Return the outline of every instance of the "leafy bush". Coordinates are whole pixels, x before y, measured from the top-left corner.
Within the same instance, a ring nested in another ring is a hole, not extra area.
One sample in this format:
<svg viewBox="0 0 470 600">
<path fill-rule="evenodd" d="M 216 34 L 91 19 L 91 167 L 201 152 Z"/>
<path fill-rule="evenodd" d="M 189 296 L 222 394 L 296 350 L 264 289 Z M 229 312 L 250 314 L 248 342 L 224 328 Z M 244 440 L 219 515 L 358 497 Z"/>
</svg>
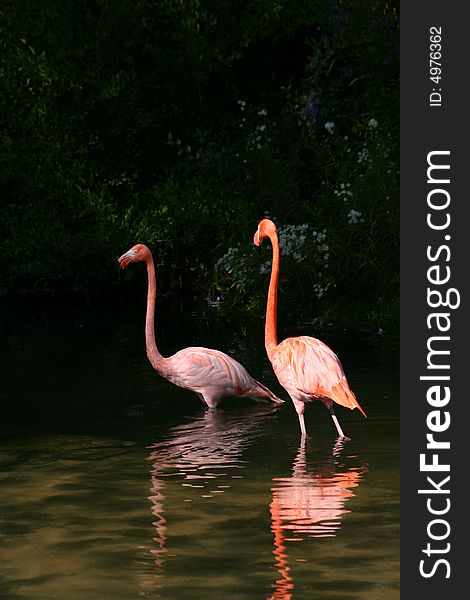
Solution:
<svg viewBox="0 0 470 600">
<path fill-rule="evenodd" d="M 396 4 L 361 0 L 272 2 L 265 0 L 239 4 L 228 1 L 191 0 L 185 3 L 118 0 L 111 2 L 39 0 L 33 4 L 24 0 L 4 5 L 0 11 L 0 48 L 2 52 L 0 111 L 0 181 L 3 209 L 0 231 L 1 290 L 110 290 L 116 280 L 115 257 L 139 240 L 150 245 L 157 254 L 164 285 L 203 301 L 223 296 L 226 306 L 261 307 L 265 299 L 269 249 L 259 258 L 252 248 L 252 236 L 259 220 L 266 214 L 276 219 L 284 239 L 280 293 L 288 309 L 324 315 L 347 313 L 360 305 L 363 319 L 396 320 L 398 291 L 398 18 Z"/>
</svg>

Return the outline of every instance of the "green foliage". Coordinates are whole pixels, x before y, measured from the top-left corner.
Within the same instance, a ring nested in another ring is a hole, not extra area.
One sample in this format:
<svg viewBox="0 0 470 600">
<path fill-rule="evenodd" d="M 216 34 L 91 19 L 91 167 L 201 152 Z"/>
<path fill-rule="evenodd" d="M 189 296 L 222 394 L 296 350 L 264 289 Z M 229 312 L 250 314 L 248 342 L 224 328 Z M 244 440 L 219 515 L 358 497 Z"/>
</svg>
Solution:
<svg viewBox="0 0 470 600">
<path fill-rule="evenodd" d="M 16 1 L 4 4 L 0 10 L 0 142 L 0 189 L 3 207 L 0 228 L 0 290 L 108 290 L 116 280 L 115 257 L 140 240 L 153 248 L 166 286 L 177 286 L 201 301 L 223 295 L 226 306 L 262 307 L 265 296 L 269 248 L 257 257 L 251 241 L 259 219 L 266 215 L 275 218 L 287 241 L 282 261 L 281 290 L 288 311 L 301 310 L 327 316 L 349 312 L 352 304 L 363 306 L 363 319 L 394 320 L 398 293 L 398 17 L 395 3 L 346 0 L 342 2 L 254 0 L 248 3 L 162 0 L 67 0 Z"/>
</svg>

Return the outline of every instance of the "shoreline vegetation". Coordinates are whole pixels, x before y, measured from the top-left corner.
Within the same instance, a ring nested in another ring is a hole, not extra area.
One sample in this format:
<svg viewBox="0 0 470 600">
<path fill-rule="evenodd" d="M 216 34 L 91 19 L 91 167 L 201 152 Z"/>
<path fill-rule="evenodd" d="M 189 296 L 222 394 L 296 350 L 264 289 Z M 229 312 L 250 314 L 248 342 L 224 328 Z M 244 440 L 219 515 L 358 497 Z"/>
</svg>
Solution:
<svg viewBox="0 0 470 600">
<path fill-rule="evenodd" d="M 252 243 L 252 232 L 261 218 L 268 216 L 278 224 L 282 261 L 279 296 L 284 315 L 322 323 L 353 324 L 370 331 L 398 329 L 399 284 L 399 19 L 397 3 L 359 0 L 234 3 L 191 0 L 185 3 L 120 0 L 113 2 L 20 1 L 2 6 L 0 18 L 2 64 L 0 68 L 0 195 L 3 203 L 0 224 L 0 299 L 70 297 L 92 302 L 101 297 L 141 297 L 140 273 L 118 275 L 116 257 L 137 242 L 148 244 L 155 256 L 161 301 L 180 309 L 263 316 L 271 254 L 268 247 L 257 254 Z"/>
</svg>

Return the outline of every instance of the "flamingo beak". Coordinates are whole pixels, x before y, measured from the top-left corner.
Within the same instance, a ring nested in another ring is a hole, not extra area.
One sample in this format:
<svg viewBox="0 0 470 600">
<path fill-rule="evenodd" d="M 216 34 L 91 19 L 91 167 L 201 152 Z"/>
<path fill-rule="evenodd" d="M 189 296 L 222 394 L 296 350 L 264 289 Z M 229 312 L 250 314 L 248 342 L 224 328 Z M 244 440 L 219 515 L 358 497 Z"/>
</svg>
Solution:
<svg viewBox="0 0 470 600">
<path fill-rule="evenodd" d="M 259 234 L 259 230 L 257 230 L 254 235 L 253 242 L 255 246 L 259 247 L 261 244 Z"/>
<path fill-rule="evenodd" d="M 122 269 L 125 269 L 132 260 L 132 258 L 136 255 L 135 251 L 129 250 L 129 251 L 122 255 L 118 260 L 119 264 Z"/>
</svg>

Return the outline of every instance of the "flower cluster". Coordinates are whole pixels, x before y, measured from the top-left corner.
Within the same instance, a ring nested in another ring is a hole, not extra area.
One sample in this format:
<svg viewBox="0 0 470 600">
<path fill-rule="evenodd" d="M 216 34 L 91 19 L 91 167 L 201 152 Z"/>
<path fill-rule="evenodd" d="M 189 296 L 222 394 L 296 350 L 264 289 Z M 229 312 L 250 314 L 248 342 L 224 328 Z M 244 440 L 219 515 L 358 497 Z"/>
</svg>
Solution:
<svg viewBox="0 0 470 600">
<path fill-rule="evenodd" d="M 224 255 L 216 261 L 214 268 L 215 272 L 227 272 L 233 280 L 237 291 L 244 291 L 249 275 L 248 260 L 246 254 L 244 253 L 240 243 L 233 247 L 230 247 Z"/>
<path fill-rule="evenodd" d="M 357 163 L 360 164 L 372 164 L 372 161 L 373 162 L 368 149 L 364 147 L 358 152 L 357 159 Z"/>
<path fill-rule="evenodd" d="M 315 294 L 317 298 L 321 298 L 328 290 L 331 286 L 330 282 L 322 283 L 315 282 L 313 285 L 313 289 Z"/>
<path fill-rule="evenodd" d="M 305 269 L 308 278 L 314 277 L 316 284 L 313 289 L 318 299 L 326 292 L 330 284 L 323 281 L 323 269 L 328 267 L 329 249 L 326 229 L 319 231 L 313 230 L 307 223 L 297 225 L 287 225 L 279 229 L 279 246 L 281 256 L 291 259 L 300 266 L 295 269 Z M 214 268 L 216 272 L 223 272 L 229 275 L 233 288 L 239 292 L 244 292 L 256 283 L 256 277 L 257 273 L 265 275 L 270 273 L 272 265 L 271 257 L 258 266 L 248 246 L 240 243 L 228 249 L 226 253 L 216 261 Z"/>
<path fill-rule="evenodd" d="M 251 125 L 255 129 L 247 135 L 247 150 L 259 150 L 262 148 L 267 146 L 271 139 L 268 135 L 268 129 L 266 119 L 268 115 L 267 110 L 261 107 L 256 108 L 252 107 L 247 107 L 246 101 L 242 100 L 238 100 L 238 104 L 242 113 L 244 114 L 239 123 L 239 128 L 244 128 L 248 123 L 248 118 L 250 117 Z M 249 112 L 249 117 L 247 115 Z"/>
<path fill-rule="evenodd" d="M 306 239 L 306 235 L 309 226 L 305 223 L 300 225 L 288 225 L 279 230 L 279 246 L 281 255 L 286 256 L 292 256 L 296 262 L 300 262 L 304 260 L 305 256 L 303 252 L 303 247 Z"/>
<path fill-rule="evenodd" d="M 347 217 L 349 225 L 350 224 L 354 224 L 359 222 L 363 222 L 365 220 L 362 218 L 362 214 L 361 212 L 354 209 L 351 209 L 348 214 Z"/>
<path fill-rule="evenodd" d="M 330 135 L 334 133 L 334 127 L 335 127 L 334 123 L 329 121 L 330 122 L 326 122 L 324 126 L 326 130 L 327 130 Z"/>
<path fill-rule="evenodd" d="M 324 262 L 325 269 L 328 265 L 329 253 L 329 245 L 325 244 L 326 238 L 326 230 L 325 228 L 322 232 L 312 231 L 312 236 L 316 245 L 316 249 L 318 253 L 321 257 Z"/>
<path fill-rule="evenodd" d="M 353 195 L 352 191 L 350 190 L 351 184 L 349 183 L 340 183 L 340 187 L 334 190 L 334 194 L 340 198 L 341 198 L 346 202 L 348 198 L 352 197 Z"/>
</svg>

